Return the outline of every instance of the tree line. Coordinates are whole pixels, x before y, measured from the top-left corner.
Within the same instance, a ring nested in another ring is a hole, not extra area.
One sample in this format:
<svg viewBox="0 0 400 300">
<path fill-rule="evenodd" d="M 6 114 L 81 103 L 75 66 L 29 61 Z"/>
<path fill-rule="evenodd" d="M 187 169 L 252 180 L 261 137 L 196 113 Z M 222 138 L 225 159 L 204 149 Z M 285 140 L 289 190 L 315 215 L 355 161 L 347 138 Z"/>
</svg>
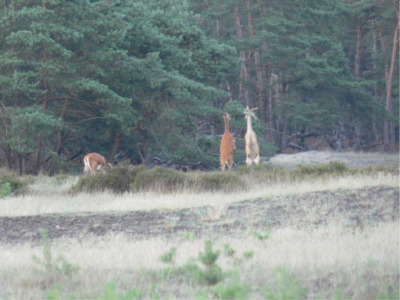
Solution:
<svg viewBox="0 0 400 300">
<path fill-rule="evenodd" d="M 24 174 L 75 172 L 82 168 L 82 157 L 89 152 L 99 152 L 112 161 L 127 161 L 137 164 L 185 165 L 215 170 L 219 164 L 219 145 L 224 128 L 222 114 L 227 111 L 231 116 L 231 131 L 236 140 L 235 162 L 242 165 L 245 161 L 243 137 L 246 129 L 244 107 L 257 108 L 257 120 L 252 124 L 259 138 L 262 157 L 268 157 L 277 152 L 302 151 L 313 149 L 396 150 L 398 146 L 399 87 L 398 62 L 399 11 L 396 0 L 335 0 L 331 1 L 269 0 L 173 0 L 121 1 L 1 0 L 0 5 L 0 120 L 0 164 Z"/>
</svg>

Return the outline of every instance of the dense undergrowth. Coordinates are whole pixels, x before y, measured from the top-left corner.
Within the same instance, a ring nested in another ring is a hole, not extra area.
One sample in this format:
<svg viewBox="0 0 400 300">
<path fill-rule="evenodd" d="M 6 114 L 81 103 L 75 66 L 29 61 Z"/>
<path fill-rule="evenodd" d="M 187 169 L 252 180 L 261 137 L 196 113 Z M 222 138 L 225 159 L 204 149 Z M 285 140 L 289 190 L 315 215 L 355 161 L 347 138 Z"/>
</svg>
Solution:
<svg viewBox="0 0 400 300">
<path fill-rule="evenodd" d="M 244 166 L 239 167 L 233 172 L 184 172 L 158 167 L 148 169 L 142 166 L 115 167 L 109 170 L 105 173 L 98 173 L 91 176 L 83 176 L 78 181 L 71 189 L 72 193 L 87 192 L 99 192 L 110 191 L 115 193 L 157 191 L 166 193 L 186 190 L 208 192 L 220 191 L 229 192 L 245 191 L 249 189 L 251 184 L 261 183 L 265 184 L 279 182 L 295 182 L 307 180 L 319 179 L 353 175 L 367 175 L 383 173 L 396 175 L 400 171 L 395 167 L 377 167 L 349 168 L 344 163 L 338 162 L 332 162 L 328 164 L 317 166 L 300 166 L 293 170 L 287 170 L 267 164 L 252 167 Z"/>
</svg>

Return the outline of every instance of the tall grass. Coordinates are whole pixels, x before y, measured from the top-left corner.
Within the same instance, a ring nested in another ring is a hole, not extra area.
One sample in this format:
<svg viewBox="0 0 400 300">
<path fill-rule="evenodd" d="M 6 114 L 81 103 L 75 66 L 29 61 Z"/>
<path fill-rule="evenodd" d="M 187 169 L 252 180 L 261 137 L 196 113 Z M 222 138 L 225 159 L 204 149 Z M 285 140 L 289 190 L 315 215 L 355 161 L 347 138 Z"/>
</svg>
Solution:
<svg viewBox="0 0 400 300">
<path fill-rule="evenodd" d="M 51 242 L 51 253 L 61 253 L 64 259 L 80 269 L 71 276 L 63 276 L 58 282 L 62 285 L 64 293 L 75 294 L 77 299 L 93 299 L 95 295 L 103 295 L 108 282 L 117 282 L 117 295 L 123 295 L 135 288 L 146 293 L 148 298 L 152 287 L 164 298 L 192 299 L 199 289 L 205 291 L 208 298 L 212 298 L 213 290 L 218 298 L 236 294 L 241 299 L 253 299 L 263 297 L 267 299 L 280 299 L 285 296 L 289 299 L 332 299 L 340 288 L 342 297 L 353 299 L 368 299 L 377 296 L 384 297 L 378 299 L 397 299 L 392 296 L 398 295 L 399 257 L 399 224 L 394 222 L 366 228 L 361 232 L 354 232 L 336 223 L 341 220 L 333 220 L 325 227 L 308 229 L 295 226 L 273 230 L 267 240 L 261 241 L 251 236 L 238 238 L 229 236 L 211 237 L 214 241 L 211 249 L 204 246 L 209 236 L 188 241 L 181 241 L 177 238 L 149 238 L 145 240 L 133 240 L 121 234 L 117 235 L 110 234 L 100 237 L 88 236 L 84 239 L 62 239 Z M 0 299 L 43 299 L 43 290 L 50 289 L 46 274 L 34 272 L 38 264 L 31 258 L 35 256 L 43 257 L 43 245 L 26 244 L 8 245 L 0 244 L 0 258 L 2 262 L 0 272 Z M 216 252 L 223 249 L 227 243 L 235 252 L 231 255 L 219 255 L 217 261 L 218 265 L 226 275 L 217 286 L 210 285 L 201 279 L 209 275 L 205 266 L 215 263 Z M 173 266 L 167 266 L 159 259 L 168 249 L 177 248 Z M 253 252 L 252 260 L 236 260 L 249 252 Z M 234 270 L 240 270 L 240 281 L 229 276 Z M 56 260 L 47 260 L 57 265 Z M 44 278 L 48 284 L 43 287 Z"/>
</svg>

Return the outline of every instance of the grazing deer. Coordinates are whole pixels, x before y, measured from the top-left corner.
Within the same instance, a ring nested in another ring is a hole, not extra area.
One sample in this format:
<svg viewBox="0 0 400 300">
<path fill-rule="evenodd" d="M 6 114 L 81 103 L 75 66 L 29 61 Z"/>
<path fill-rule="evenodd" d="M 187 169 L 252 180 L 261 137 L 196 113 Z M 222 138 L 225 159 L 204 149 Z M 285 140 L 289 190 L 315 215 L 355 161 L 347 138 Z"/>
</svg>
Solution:
<svg viewBox="0 0 400 300">
<path fill-rule="evenodd" d="M 251 117 L 256 118 L 254 113 L 253 112 L 253 111 L 259 109 L 257 108 L 249 109 L 249 107 L 245 107 L 247 108 L 244 110 L 246 121 L 247 119 L 247 131 L 245 135 L 245 142 L 246 160 L 246 164 L 250 166 L 253 162 L 254 163 L 258 165 L 260 161 L 259 150 L 259 145 L 257 141 L 257 137 L 255 132 L 253 131 L 252 126 L 252 122 Z"/>
<path fill-rule="evenodd" d="M 221 140 L 220 151 L 220 158 L 221 170 L 225 172 L 225 164 L 228 164 L 228 169 L 231 170 L 233 162 L 233 161 L 234 140 L 232 135 L 229 131 L 229 123 L 230 117 L 228 113 L 224 113 L 223 118 L 224 118 L 225 130 Z"/>
<path fill-rule="evenodd" d="M 107 165 L 105 158 L 101 155 L 97 153 L 88 153 L 84 158 L 84 169 L 83 173 L 86 174 L 90 171 L 90 174 L 92 174 L 96 171 L 105 169 L 112 166 L 109 162 Z"/>
</svg>

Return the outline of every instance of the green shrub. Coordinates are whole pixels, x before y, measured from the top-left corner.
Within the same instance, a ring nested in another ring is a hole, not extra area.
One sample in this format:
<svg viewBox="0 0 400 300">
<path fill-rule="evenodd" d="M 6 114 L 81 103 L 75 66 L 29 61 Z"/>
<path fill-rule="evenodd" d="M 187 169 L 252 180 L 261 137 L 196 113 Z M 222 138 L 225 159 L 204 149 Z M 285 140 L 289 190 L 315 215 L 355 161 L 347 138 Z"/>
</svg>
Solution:
<svg viewBox="0 0 400 300">
<path fill-rule="evenodd" d="M 212 192 L 216 191 L 233 192 L 249 189 L 247 185 L 237 174 L 230 172 L 232 173 L 224 172 L 226 173 L 219 172 L 221 173 L 209 173 L 201 174 L 198 179 L 198 186 L 201 191 L 208 191 Z"/>
<path fill-rule="evenodd" d="M 41 268 L 37 270 L 48 275 L 52 277 L 71 276 L 79 271 L 79 267 L 73 265 L 66 260 L 63 256 L 59 255 L 56 260 L 53 260 L 50 245 L 49 239 L 47 231 L 40 231 L 41 242 L 43 249 L 43 259 L 35 255 L 32 256 L 34 262 Z"/>
<path fill-rule="evenodd" d="M 224 279 L 224 274 L 220 266 L 217 265 L 216 262 L 220 254 L 220 250 L 213 251 L 212 246 L 212 242 L 209 240 L 205 242 L 205 247 L 204 252 L 199 251 L 198 257 L 199 261 L 205 266 L 205 268 L 201 275 L 200 281 L 205 283 L 209 285 L 213 285 L 219 282 Z"/>
<path fill-rule="evenodd" d="M 9 182 L 2 182 L 1 178 L 0 181 L 0 198 L 4 198 L 10 195 L 11 193 L 11 187 Z"/>
<path fill-rule="evenodd" d="M 393 286 L 392 285 L 384 284 L 383 289 L 382 287 L 378 294 L 376 294 L 374 298 L 377 299 L 387 300 L 394 299 L 400 299 L 399 289 L 393 288 Z"/>
<path fill-rule="evenodd" d="M 235 253 L 235 250 L 228 244 L 224 244 L 224 255 L 228 257 L 233 257 Z"/>
<path fill-rule="evenodd" d="M 212 242 L 209 240 L 208 239 L 205 243 L 205 249 L 204 253 L 200 251 L 198 257 L 200 262 L 204 264 L 204 265 L 208 267 L 215 263 L 218 258 L 220 254 L 220 252 L 219 250 L 215 251 L 212 250 Z"/>
<path fill-rule="evenodd" d="M 162 272 L 162 274 L 163 278 L 176 281 L 177 280 L 186 282 L 191 284 L 195 284 L 201 282 L 203 277 L 203 270 L 196 264 L 194 260 L 190 260 L 190 261 L 185 264 L 185 265 L 174 268 L 172 267 L 165 268 Z"/>
<path fill-rule="evenodd" d="M 240 281 L 240 276 L 236 273 L 232 273 L 234 274 L 231 274 L 227 283 L 225 284 L 219 283 L 215 288 L 215 293 L 218 298 L 223 299 L 231 299 L 233 300 L 246 299 L 248 294 L 250 291 L 250 286 L 246 284 L 242 284 Z"/>
<path fill-rule="evenodd" d="M 243 258 L 248 260 L 252 258 L 254 255 L 254 251 L 252 250 L 248 250 L 250 251 L 245 251 L 243 254 Z"/>
<path fill-rule="evenodd" d="M 214 285 L 218 283 L 223 280 L 224 276 L 224 274 L 221 267 L 218 265 L 214 263 L 213 263 L 204 270 L 202 274 L 202 281 L 209 285 Z"/>
<path fill-rule="evenodd" d="M 288 180 L 290 175 L 289 172 L 284 170 L 280 167 L 276 167 L 270 164 L 259 164 L 261 165 L 242 166 L 237 169 L 237 173 L 242 177 L 253 183 L 260 183 L 271 182 L 273 183 L 279 181 L 284 181 Z"/>
<path fill-rule="evenodd" d="M 142 299 L 144 295 L 143 294 L 140 290 L 134 289 L 127 291 L 126 293 L 120 294 L 117 292 L 116 283 L 114 282 L 107 282 L 104 289 L 104 294 L 96 299 L 103 300 L 103 299 L 112 300 L 137 300 Z"/>
<path fill-rule="evenodd" d="M 289 274 L 285 268 L 277 268 L 274 272 L 274 288 L 270 288 L 265 286 L 261 288 L 261 292 L 262 292 L 264 299 L 273 300 L 298 300 L 307 299 L 307 289 L 302 286 L 298 282 L 296 278 Z"/>
<path fill-rule="evenodd" d="M 268 228 L 265 234 L 262 234 L 256 231 L 253 231 L 252 235 L 254 235 L 252 236 L 258 239 L 258 240 L 263 241 L 269 238 L 270 232 L 271 234 L 272 229 Z"/>
<path fill-rule="evenodd" d="M 80 192 L 99 192 L 110 191 L 119 194 L 125 193 L 130 191 L 132 182 L 139 170 L 131 170 L 127 168 L 121 167 L 116 167 L 114 168 L 108 169 L 106 173 L 98 172 L 92 175 L 81 176 L 76 184 L 71 188 L 71 192 L 75 193 Z"/>
<path fill-rule="evenodd" d="M 248 174 L 252 173 L 275 172 L 278 170 L 282 170 L 282 168 L 273 166 L 273 165 L 269 163 L 265 163 L 265 164 L 254 165 L 254 164 L 250 166 L 245 165 L 239 166 L 236 170 L 236 172 L 240 175 Z"/>
<path fill-rule="evenodd" d="M 164 263 L 173 263 L 176 255 L 176 247 L 172 247 L 171 249 L 160 256 L 160 260 Z"/>
<path fill-rule="evenodd" d="M 108 170 L 104 173 L 99 172 L 89 176 L 81 176 L 78 181 L 71 189 L 71 193 L 86 192 L 99 192 L 110 191 L 116 193 L 152 191 L 168 193 L 186 189 L 202 191 L 219 191 L 232 192 L 247 189 L 246 183 L 240 179 L 238 175 L 233 173 L 185 173 L 171 169 L 158 167 L 147 169 L 142 166 L 129 166 L 127 167 L 115 167 Z"/>
<path fill-rule="evenodd" d="M 196 238 L 194 233 L 186 230 L 182 231 L 179 235 L 180 240 L 183 241 L 187 241 L 194 240 Z"/>
<path fill-rule="evenodd" d="M 8 183 L 7 186 L 9 185 L 10 189 L 10 193 L 19 194 L 26 192 L 29 182 L 29 180 L 21 177 L 18 177 L 16 173 L 10 170 L 4 168 L 0 168 L 0 179 L 3 184 Z M 5 189 L 9 189 L 6 186 Z"/>
<path fill-rule="evenodd" d="M 176 191 L 183 188 L 186 184 L 190 184 L 188 179 L 186 175 L 182 172 L 166 168 L 158 167 L 149 169 L 145 169 L 137 174 L 132 187 L 136 191 L 148 191 L 152 190 L 154 191 L 171 192 Z"/>
<path fill-rule="evenodd" d="M 293 171 L 293 174 L 299 177 L 306 176 L 315 175 L 313 176 L 331 175 L 340 176 L 350 172 L 348 167 L 347 167 L 345 163 L 341 162 L 331 162 L 329 163 L 324 165 L 314 166 L 304 166 L 302 165 L 298 166 L 298 168 Z"/>
</svg>

